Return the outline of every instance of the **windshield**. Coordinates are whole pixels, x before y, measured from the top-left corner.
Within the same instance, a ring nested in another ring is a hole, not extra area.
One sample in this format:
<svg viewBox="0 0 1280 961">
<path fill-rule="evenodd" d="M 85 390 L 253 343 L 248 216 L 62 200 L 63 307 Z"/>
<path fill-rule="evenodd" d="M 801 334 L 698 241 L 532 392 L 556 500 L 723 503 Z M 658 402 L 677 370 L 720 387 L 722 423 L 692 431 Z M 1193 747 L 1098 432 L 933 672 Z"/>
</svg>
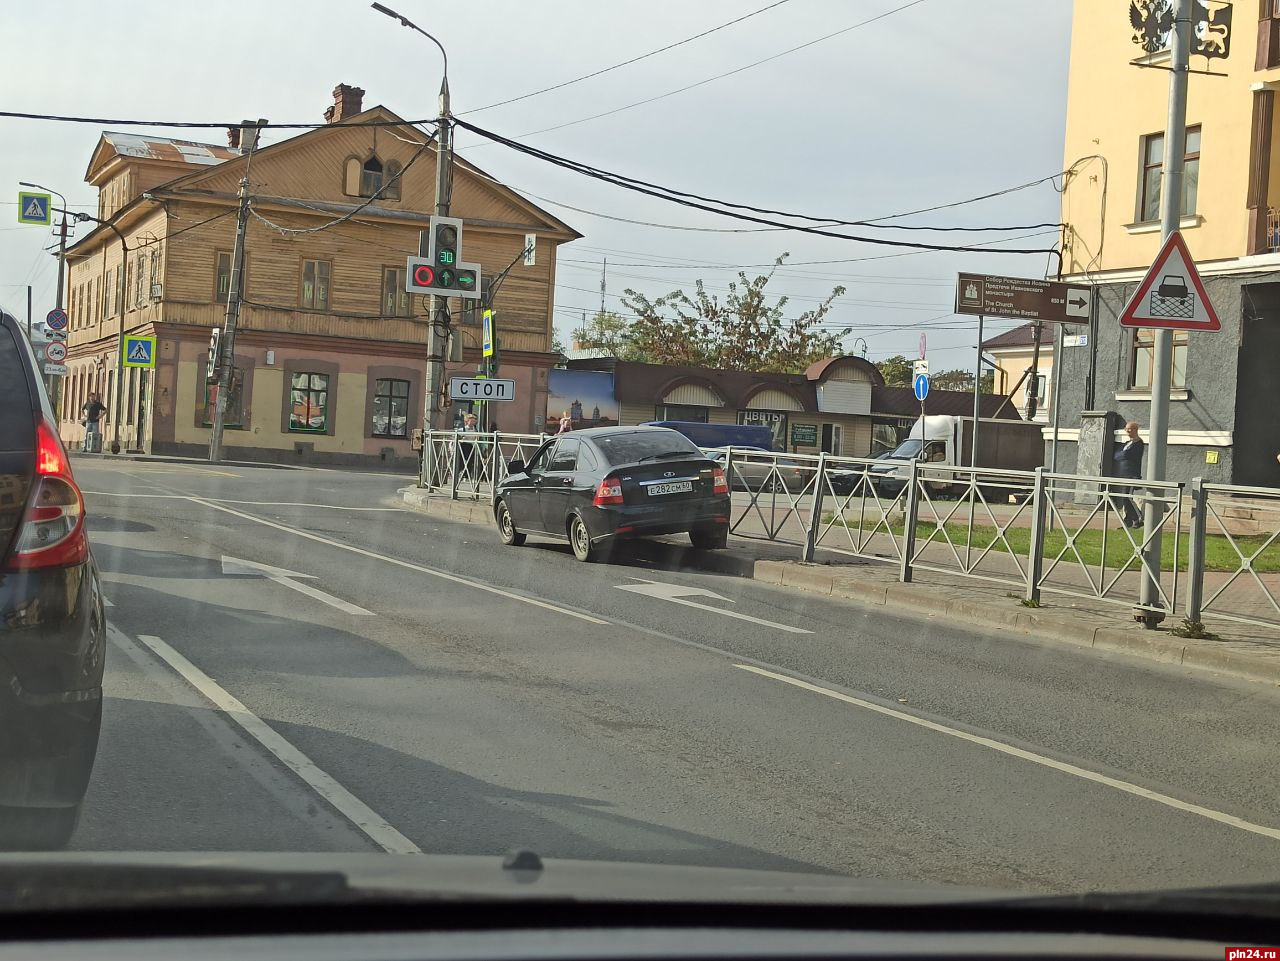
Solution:
<svg viewBox="0 0 1280 961">
<path fill-rule="evenodd" d="M 923 885 L 1039 895 L 1280 882 L 1280 116 L 1280 6 L 1216 0 L 717 0 L 713 2 L 348 2 L 122 3 L 7 4 L 0 329 L 0 909 L 5 852 L 196 859 L 311 853 L 339 874 L 351 854 L 481 858 L 494 874 L 510 850 L 591 865 L 596 890 L 673 871 L 676 890 L 731 897 L 752 886 L 708 881 L 698 867 L 824 875 L 895 893 Z"/>
</svg>

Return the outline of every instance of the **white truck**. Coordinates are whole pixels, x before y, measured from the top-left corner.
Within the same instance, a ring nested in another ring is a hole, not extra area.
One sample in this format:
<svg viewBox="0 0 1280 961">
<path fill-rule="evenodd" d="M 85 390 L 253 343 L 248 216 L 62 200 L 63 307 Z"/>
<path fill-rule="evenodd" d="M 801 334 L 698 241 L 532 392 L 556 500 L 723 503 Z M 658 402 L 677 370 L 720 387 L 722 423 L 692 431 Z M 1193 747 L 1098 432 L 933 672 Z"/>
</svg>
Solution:
<svg viewBox="0 0 1280 961">
<path fill-rule="evenodd" d="M 876 476 L 875 485 L 883 494 L 894 495 L 905 486 L 909 473 L 909 462 L 916 459 L 926 464 L 966 467 L 973 466 L 973 417 L 952 415 L 925 415 L 914 423 L 907 438 L 872 471 Z M 1040 425 L 1021 420 L 981 418 L 978 436 L 977 467 L 1030 471 L 1044 464 L 1044 443 Z M 949 485 L 929 485 L 941 491 Z"/>
</svg>

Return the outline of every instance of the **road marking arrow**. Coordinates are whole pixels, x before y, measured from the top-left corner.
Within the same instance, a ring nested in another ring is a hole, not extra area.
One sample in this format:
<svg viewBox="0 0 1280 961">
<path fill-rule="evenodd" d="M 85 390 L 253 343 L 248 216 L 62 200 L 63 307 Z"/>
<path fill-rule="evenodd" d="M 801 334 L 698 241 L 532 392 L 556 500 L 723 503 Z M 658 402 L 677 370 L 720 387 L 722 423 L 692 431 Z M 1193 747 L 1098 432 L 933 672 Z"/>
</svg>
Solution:
<svg viewBox="0 0 1280 961">
<path fill-rule="evenodd" d="M 313 575 L 308 575 L 225 555 L 221 557 L 223 575 L 238 575 L 261 576 L 320 601 L 348 614 L 366 616 L 375 616 L 372 612 L 335 597 L 307 584 L 301 583 L 298 579 L 315 579 Z"/>
<path fill-rule="evenodd" d="M 686 599 L 690 597 L 702 597 L 727 603 L 735 603 L 731 600 L 708 589 L 643 580 L 639 584 L 616 585 L 617 589 L 665 600 L 674 603 L 773 628 L 792 633 L 812 635 L 812 631 L 798 628 L 715 607 Z"/>
</svg>

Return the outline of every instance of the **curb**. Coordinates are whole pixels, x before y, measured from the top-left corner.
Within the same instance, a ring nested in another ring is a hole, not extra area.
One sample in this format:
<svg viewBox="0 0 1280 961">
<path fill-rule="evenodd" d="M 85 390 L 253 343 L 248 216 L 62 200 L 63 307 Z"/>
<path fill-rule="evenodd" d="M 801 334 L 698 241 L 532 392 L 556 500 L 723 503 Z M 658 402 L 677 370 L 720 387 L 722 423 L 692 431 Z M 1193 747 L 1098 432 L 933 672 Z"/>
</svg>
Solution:
<svg viewBox="0 0 1280 961">
<path fill-rule="evenodd" d="M 755 564 L 755 579 L 774 585 L 815 592 L 910 613 L 927 612 L 946 615 L 960 621 L 988 627 L 995 621 L 1039 638 L 1140 657 L 1191 668 L 1229 673 L 1256 681 L 1280 684 L 1280 658 L 1253 657 L 1246 653 L 1225 649 L 1216 642 L 1179 638 L 1173 635 L 1129 632 L 1085 625 L 1034 611 L 1003 610 L 976 603 L 955 600 L 905 584 L 873 584 L 837 577 L 817 567 L 790 561 L 759 561 Z"/>
<path fill-rule="evenodd" d="M 117 454 L 76 451 L 69 452 L 72 459 L 82 459 L 180 464 L 192 466 L 209 466 L 210 461 L 176 456 L 121 453 Z M 308 470 L 304 466 L 263 462 L 222 460 L 217 462 L 220 466 L 294 470 Z"/>
</svg>

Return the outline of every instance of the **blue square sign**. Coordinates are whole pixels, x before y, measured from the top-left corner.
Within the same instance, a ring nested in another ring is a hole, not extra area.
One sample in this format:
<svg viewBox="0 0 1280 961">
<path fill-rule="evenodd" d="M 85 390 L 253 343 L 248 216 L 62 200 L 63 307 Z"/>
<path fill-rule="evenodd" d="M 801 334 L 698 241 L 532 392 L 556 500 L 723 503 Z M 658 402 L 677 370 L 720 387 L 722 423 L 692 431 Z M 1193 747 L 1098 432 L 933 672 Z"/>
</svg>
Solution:
<svg viewBox="0 0 1280 961">
<path fill-rule="evenodd" d="M 40 225 L 51 225 L 51 194 L 45 193 L 20 191 L 18 195 L 18 221 L 23 224 Z"/>
</svg>

